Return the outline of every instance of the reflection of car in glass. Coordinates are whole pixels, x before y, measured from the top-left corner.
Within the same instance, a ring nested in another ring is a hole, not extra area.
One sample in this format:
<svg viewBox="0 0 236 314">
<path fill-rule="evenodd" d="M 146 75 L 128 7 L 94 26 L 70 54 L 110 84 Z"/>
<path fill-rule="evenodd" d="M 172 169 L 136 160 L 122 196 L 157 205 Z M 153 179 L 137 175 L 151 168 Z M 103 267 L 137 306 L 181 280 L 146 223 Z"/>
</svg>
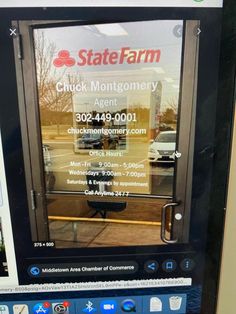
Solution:
<svg viewBox="0 0 236 314">
<path fill-rule="evenodd" d="M 117 149 L 119 144 L 119 137 L 116 135 L 111 134 L 106 136 L 97 134 L 84 134 L 82 137 L 77 140 L 76 144 L 76 148 L 79 149 Z"/>
<path fill-rule="evenodd" d="M 119 145 L 120 149 L 126 149 L 127 140 L 126 135 L 120 135 L 119 138 Z"/>
<path fill-rule="evenodd" d="M 116 135 L 110 134 L 108 137 L 108 148 L 111 149 L 117 149 L 117 148 L 119 144 L 119 137 Z"/>
<path fill-rule="evenodd" d="M 79 149 L 102 149 L 104 146 L 104 139 L 103 135 L 97 134 L 84 134 L 83 136 L 76 141 L 76 148 Z"/>
<path fill-rule="evenodd" d="M 148 154 L 148 158 L 149 162 L 174 162 L 175 160 L 176 139 L 176 131 L 163 131 L 165 132 L 160 132 L 158 136 L 156 138 L 150 145 Z"/>
<path fill-rule="evenodd" d="M 160 123 L 159 130 L 160 131 L 174 131 L 174 128 L 169 125 L 165 124 L 166 123 L 162 123 L 161 125 Z"/>
</svg>

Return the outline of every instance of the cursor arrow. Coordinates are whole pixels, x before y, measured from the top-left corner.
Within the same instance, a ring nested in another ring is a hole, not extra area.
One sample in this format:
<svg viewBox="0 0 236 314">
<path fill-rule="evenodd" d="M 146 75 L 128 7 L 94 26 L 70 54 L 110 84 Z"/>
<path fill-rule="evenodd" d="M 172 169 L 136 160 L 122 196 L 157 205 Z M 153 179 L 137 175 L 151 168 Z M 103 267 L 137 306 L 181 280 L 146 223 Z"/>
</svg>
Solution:
<svg viewBox="0 0 236 314">
<path fill-rule="evenodd" d="M 182 155 L 180 152 L 176 151 L 175 153 L 175 157 L 179 159 Z"/>
</svg>

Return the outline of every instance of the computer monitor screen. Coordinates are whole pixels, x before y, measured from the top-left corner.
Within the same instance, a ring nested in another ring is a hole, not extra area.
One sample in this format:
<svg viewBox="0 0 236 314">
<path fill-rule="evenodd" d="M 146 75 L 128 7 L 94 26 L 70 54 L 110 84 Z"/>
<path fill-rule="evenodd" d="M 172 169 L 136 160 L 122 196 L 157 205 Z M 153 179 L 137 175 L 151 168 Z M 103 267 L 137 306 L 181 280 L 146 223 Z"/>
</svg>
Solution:
<svg viewBox="0 0 236 314">
<path fill-rule="evenodd" d="M 139 314 L 158 313 L 197 314 L 204 308 L 206 260 L 208 246 L 210 218 L 214 209 L 212 191 L 218 171 L 213 159 L 221 149 L 225 150 L 227 159 L 229 138 L 216 147 L 217 129 L 226 123 L 230 130 L 230 118 L 220 113 L 219 104 L 222 73 L 221 45 L 223 0 L 191 0 L 179 1 L 165 0 L 149 6 L 145 4 L 121 7 L 99 3 L 94 6 L 88 1 L 87 5 L 63 3 L 61 7 L 50 5 L 0 8 L 0 67 L 2 75 L 0 79 L 1 102 L 0 107 L 0 308 L 1 314 L 56 313 L 135 313 Z M 224 223 L 218 214 L 215 219 L 220 226 Z M 231 110 L 230 102 L 224 110 Z M 226 183 L 226 171 L 222 179 Z M 213 302 L 209 313 L 213 313 Z"/>
</svg>

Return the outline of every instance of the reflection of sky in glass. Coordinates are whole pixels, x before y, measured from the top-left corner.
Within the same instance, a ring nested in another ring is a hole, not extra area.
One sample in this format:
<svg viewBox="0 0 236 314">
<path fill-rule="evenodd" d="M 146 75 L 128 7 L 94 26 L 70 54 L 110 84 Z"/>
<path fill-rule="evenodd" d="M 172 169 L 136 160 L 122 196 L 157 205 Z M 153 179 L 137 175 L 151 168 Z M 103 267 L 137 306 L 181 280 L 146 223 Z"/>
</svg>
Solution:
<svg viewBox="0 0 236 314">
<path fill-rule="evenodd" d="M 161 57 L 159 63 L 119 64 L 112 65 L 84 66 L 80 67 L 76 65 L 66 70 L 66 74 L 72 73 L 77 75 L 81 74 L 86 78 L 86 72 L 114 71 L 124 71 L 123 76 L 134 70 L 153 70 L 157 79 L 162 81 L 163 92 L 162 93 L 162 109 L 169 100 L 177 99 L 179 91 L 180 72 L 181 62 L 182 38 L 178 38 L 173 34 L 173 30 L 176 25 L 183 25 L 183 21 L 171 20 L 173 21 L 150 21 L 109 24 L 80 26 L 73 26 L 50 28 L 37 30 L 38 33 L 43 32 L 47 41 L 55 44 L 57 52 L 65 49 L 70 51 L 71 56 L 78 60 L 77 54 L 80 49 L 92 49 L 96 52 L 101 52 L 107 48 L 110 50 L 119 50 L 123 47 L 129 47 L 133 50 L 137 49 L 161 49 Z M 58 73 L 63 70 L 57 69 Z"/>
</svg>

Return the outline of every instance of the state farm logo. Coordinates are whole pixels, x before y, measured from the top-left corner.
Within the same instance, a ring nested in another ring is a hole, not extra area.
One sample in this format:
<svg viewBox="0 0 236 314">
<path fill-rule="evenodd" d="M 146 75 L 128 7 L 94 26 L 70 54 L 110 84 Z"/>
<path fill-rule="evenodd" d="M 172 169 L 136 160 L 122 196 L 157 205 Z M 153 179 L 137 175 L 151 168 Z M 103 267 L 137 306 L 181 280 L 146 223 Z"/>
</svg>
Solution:
<svg viewBox="0 0 236 314">
<path fill-rule="evenodd" d="M 58 52 L 58 57 L 54 59 L 53 63 L 55 67 L 61 67 L 65 66 L 67 67 L 71 67 L 75 65 L 80 66 L 94 66 L 107 65 L 128 64 L 151 63 L 159 63 L 161 56 L 161 49 L 132 49 L 129 47 L 123 47 L 117 51 L 111 50 L 107 48 L 100 52 L 95 51 L 92 49 L 82 49 L 78 51 L 78 60 L 70 56 L 70 52 L 67 50 L 62 50 Z"/>
<path fill-rule="evenodd" d="M 58 54 L 58 57 L 55 59 L 54 59 L 53 63 L 55 67 L 60 67 L 65 66 L 70 67 L 74 66 L 76 62 L 74 58 L 70 57 L 70 55 L 69 51 L 65 50 L 61 50 Z"/>
</svg>

